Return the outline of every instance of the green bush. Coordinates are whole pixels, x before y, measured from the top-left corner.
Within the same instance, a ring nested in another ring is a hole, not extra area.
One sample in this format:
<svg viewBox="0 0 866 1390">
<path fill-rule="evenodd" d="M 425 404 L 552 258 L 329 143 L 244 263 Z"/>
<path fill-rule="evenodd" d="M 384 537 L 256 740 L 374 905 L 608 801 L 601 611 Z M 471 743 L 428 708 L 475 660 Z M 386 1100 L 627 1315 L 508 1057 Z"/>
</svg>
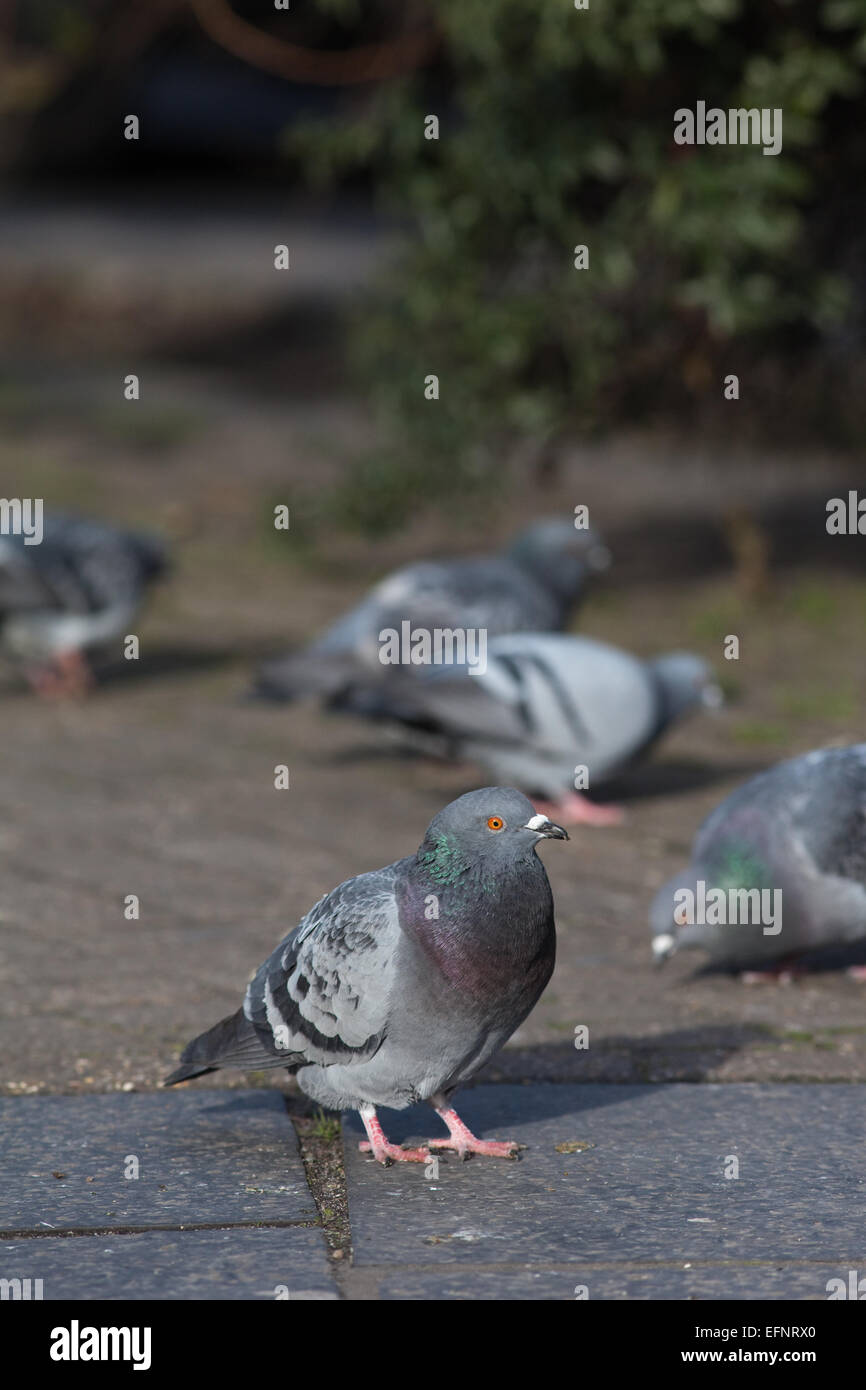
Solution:
<svg viewBox="0 0 866 1390">
<path fill-rule="evenodd" d="M 388 442 L 352 474 L 340 502 L 347 520 L 371 526 L 397 522 L 414 496 L 447 498 L 501 474 L 503 457 L 521 444 L 542 455 L 564 438 L 594 430 L 620 409 L 642 412 L 673 377 L 688 384 L 697 340 L 709 355 L 734 338 L 761 354 L 839 334 L 850 312 L 851 291 L 840 269 L 839 219 L 851 189 L 862 184 L 866 0 L 593 0 L 584 12 L 567 0 L 440 0 L 431 8 L 443 40 L 436 66 L 375 89 L 355 117 L 306 127 L 286 139 L 312 178 L 325 185 L 355 166 L 371 170 L 388 209 L 409 222 L 405 252 L 377 296 L 365 305 L 352 340 L 358 365 Z M 778 157 L 763 156 L 760 147 L 680 147 L 673 142 L 673 113 L 700 100 L 712 107 L 782 107 L 785 143 Z M 440 400 L 424 400 L 424 378 L 434 372 L 440 379 Z M 574 269 L 573 248 L 589 246 L 590 270 Z M 424 139 L 424 117 L 440 116 L 439 140 Z M 699 389 L 722 389 L 704 366 Z"/>
</svg>

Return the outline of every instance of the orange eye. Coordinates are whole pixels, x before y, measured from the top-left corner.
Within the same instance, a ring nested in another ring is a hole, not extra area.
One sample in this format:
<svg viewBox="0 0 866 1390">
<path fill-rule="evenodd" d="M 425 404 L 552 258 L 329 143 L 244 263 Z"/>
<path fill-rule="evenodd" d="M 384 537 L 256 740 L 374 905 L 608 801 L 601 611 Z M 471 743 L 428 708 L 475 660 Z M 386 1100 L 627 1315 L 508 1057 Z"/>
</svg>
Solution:
<svg viewBox="0 0 866 1390">
<path fill-rule="evenodd" d="M 498 816 L 492 816 L 488 818 L 487 823 L 488 828 L 492 831 L 497 832 L 503 829 L 505 824 L 504 820 Z"/>
</svg>

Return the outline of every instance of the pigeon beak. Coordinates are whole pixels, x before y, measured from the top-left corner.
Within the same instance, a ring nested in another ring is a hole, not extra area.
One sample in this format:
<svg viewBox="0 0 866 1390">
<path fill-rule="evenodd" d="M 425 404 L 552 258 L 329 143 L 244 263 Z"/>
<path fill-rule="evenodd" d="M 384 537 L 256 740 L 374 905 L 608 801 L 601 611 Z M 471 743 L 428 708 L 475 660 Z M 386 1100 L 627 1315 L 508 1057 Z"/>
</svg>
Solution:
<svg viewBox="0 0 866 1390">
<path fill-rule="evenodd" d="M 591 570 L 598 573 L 606 571 L 610 567 L 612 558 L 610 550 L 605 545 L 597 545 L 592 547 L 587 556 L 587 564 Z"/>
<path fill-rule="evenodd" d="M 528 823 L 522 828 L 528 829 L 541 837 L 568 840 L 569 836 L 564 828 L 552 822 L 545 815 L 539 814 L 532 817 Z"/>
<path fill-rule="evenodd" d="M 656 967 L 662 966 L 674 952 L 676 948 L 675 938 L 669 934 L 659 934 L 652 939 L 653 962 Z"/>
<path fill-rule="evenodd" d="M 701 701 L 705 708 L 713 710 L 720 710 L 724 705 L 725 701 L 724 694 L 720 686 L 715 683 L 709 683 L 703 687 L 701 694 Z"/>
</svg>

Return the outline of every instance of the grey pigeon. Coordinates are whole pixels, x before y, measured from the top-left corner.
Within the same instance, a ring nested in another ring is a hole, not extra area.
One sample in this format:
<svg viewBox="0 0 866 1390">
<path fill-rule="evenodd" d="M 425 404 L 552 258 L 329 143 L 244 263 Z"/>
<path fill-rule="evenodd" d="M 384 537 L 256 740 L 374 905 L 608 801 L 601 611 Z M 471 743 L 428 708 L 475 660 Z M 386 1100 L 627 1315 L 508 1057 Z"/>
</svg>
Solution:
<svg viewBox="0 0 866 1390">
<path fill-rule="evenodd" d="M 558 630 L 565 624 L 591 574 L 608 566 L 610 555 L 592 528 L 576 529 L 573 520 L 558 518 L 536 521 L 517 537 L 504 554 L 424 561 L 399 568 L 376 585 L 364 599 L 304 650 L 265 665 L 260 671 L 254 693 L 277 701 L 312 694 L 335 699 L 348 687 L 380 682 L 389 672 L 380 660 L 380 634 L 387 630 L 399 631 L 405 621 L 415 630 L 484 630 L 487 636 L 524 630 Z"/>
<path fill-rule="evenodd" d="M 830 946 L 849 944 L 866 936 L 866 744 L 810 752 L 780 764 L 746 782 L 723 801 L 702 824 L 694 840 L 690 867 L 667 882 L 655 897 L 650 913 L 654 958 L 659 963 L 679 949 L 703 948 L 712 967 L 779 972 L 803 955 Z"/>
<path fill-rule="evenodd" d="M 167 569 L 167 556 L 160 539 L 148 533 L 121 529 L 105 522 L 59 514 L 44 514 L 40 543 L 27 544 L 22 534 L 0 534 L 0 648 L 5 656 L 22 667 L 33 688 L 43 694 L 82 693 L 91 682 L 91 674 L 83 652 L 103 648 L 125 635 L 149 585 Z"/>
<path fill-rule="evenodd" d="M 553 972 L 555 953 L 553 900 L 546 872 L 534 850 L 542 838 L 568 839 L 566 832 L 537 813 L 523 794 L 509 787 L 489 787 L 462 795 L 433 818 L 417 854 L 348 880 L 320 900 L 258 970 L 248 987 L 243 1007 L 189 1044 L 167 1086 L 229 1065 L 249 1070 L 285 1066 L 308 1096 L 327 1108 L 358 1108 L 370 1140 L 366 1147 L 379 1162 L 428 1160 L 429 1149 L 405 1150 L 387 1141 L 376 1115 L 377 1105 L 400 1110 L 427 1099 L 445 1122 L 450 1137 L 431 1141 L 430 1147 L 455 1149 L 462 1158 L 472 1153 L 511 1157 L 517 1146 L 511 1142 L 478 1140 L 451 1108 L 450 1097 L 505 1042 L 533 1008 Z"/>
<path fill-rule="evenodd" d="M 468 666 L 430 666 L 417 679 L 395 678 L 377 690 L 349 691 L 340 703 L 344 710 L 392 721 L 421 734 L 416 741 L 448 754 L 477 761 L 496 778 L 518 785 L 529 794 L 543 798 L 540 809 L 568 823 L 612 824 L 620 818 L 618 809 L 594 804 L 575 790 L 576 785 L 598 788 L 651 746 L 678 719 L 697 707 L 720 704 L 722 696 L 703 660 L 689 653 L 675 652 L 645 662 L 617 648 L 587 637 L 544 633 L 522 633 L 496 638 L 488 644 L 486 670 L 470 673 Z"/>
</svg>

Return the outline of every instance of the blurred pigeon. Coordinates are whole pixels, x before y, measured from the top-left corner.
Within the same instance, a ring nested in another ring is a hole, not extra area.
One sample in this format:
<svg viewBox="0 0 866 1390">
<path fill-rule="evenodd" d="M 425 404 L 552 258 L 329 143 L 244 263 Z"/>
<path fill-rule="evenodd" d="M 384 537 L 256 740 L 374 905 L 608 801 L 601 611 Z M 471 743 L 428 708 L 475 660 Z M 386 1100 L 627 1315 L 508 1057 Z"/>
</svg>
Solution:
<svg viewBox="0 0 866 1390">
<path fill-rule="evenodd" d="M 708 952 L 711 966 L 742 969 L 757 966 L 765 975 L 786 973 L 789 964 L 805 953 L 866 938 L 866 744 L 811 752 L 784 762 L 746 782 L 723 801 L 704 822 L 695 837 L 689 869 L 673 878 L 656 895 L 650 914 L 655 960 L 660 963 L 678 949 L 701 948 Z"/>
<path fill-rule="evenodd" d="M 610 555 L 592 528 L 576 529 L 573 520 L 555 518 L 535 522 L 519 535 L 505 554 L 424 561 L 401 567 L 376 585 L 364 599 L 304 650 L 267 664 L 260 670 L 254 693 L 265 698 L 287 701 L 302 695 L 336 696 L 350 685 L 375 684 L 385 678 L 389 669 L 380 660 L 380 634 L 387 629 L 399 631 L 405 621 L 415 630 L 483 630 L 488 636 L 524 630 L 557 630 L 564 626 L 590 575 L 609 566 Z"/>
<path fill-rule="evenodd" d="M 166 1086 L 227 1066 L 251 1070 L 285 1066 L 308 1096 L 326 1108 L 359 1110 L 370 1142 L 360 1145 L 380 1162 L 428 1160 L 430 1148 L 452 1148 L 463 1158 L 473 1153 L 510 1157 L 518 1146 L 512 1142 L 481 1140 L 472 1135 L 449 1104 L 453 1091 L 472 1076 L 528 1015 L 552 975 L 555 953 L 553 902 L 547 874 L 534 849 L 542 838 L 568 839 L 566 832 L 539 814 L 521 793 L 508 787 L 489 787 L 462 795 L 435 816 L 416 855 L 348 880 L 318 902 L 253 976 L 242 1008 L 190 1043 Z M 375 1107 L 403 1108 L 427 1099 L 445 1122 L 450 1137 L 430 1141 L 427 1149 L 404 1150 L 385 1139 Z"/>
<path fill-rule="evenodd" d="M 84 651 L 104 647 L 125 634 L 141 603 L 146 589 L 168 566 L 162 542 L 151 534 L 120 529 L 105 522 L 59 514 L 44 514 L 40 543 L 28 544 L 22 534 L 0 534 L 0 651 L 22 667 L 33 688 L 43 694 L 82 694 L 93 681 Z"/>
<path fill-rule="evenodd" d="M 594 804 L 574 789 L 577 784 L 597 788 L 646 750 L 678 719 L 695 707 L 719 705 L 723 696 L 702 659 L 686 652 L 669 653 L 647 662 L 597 640 L 570 635 L 523 633 L 496 638 L 488 645 L 486 670 L 471 673 L 466 666 L 430 666 L 416 679 L 394 677 L 377 690 L 349 690 L 339 706 L 354 713 L 394 721 L 421 734 L 416 741 L 432 750 L 477 761 L 499 779 L 513 783 L 540 800 L 537 808 L 565 823 L 612 824 L 622 819 L 618 808 Z M 587 768 L 586 780 L 577 779 L 578 768 Z"/>
</svg>

